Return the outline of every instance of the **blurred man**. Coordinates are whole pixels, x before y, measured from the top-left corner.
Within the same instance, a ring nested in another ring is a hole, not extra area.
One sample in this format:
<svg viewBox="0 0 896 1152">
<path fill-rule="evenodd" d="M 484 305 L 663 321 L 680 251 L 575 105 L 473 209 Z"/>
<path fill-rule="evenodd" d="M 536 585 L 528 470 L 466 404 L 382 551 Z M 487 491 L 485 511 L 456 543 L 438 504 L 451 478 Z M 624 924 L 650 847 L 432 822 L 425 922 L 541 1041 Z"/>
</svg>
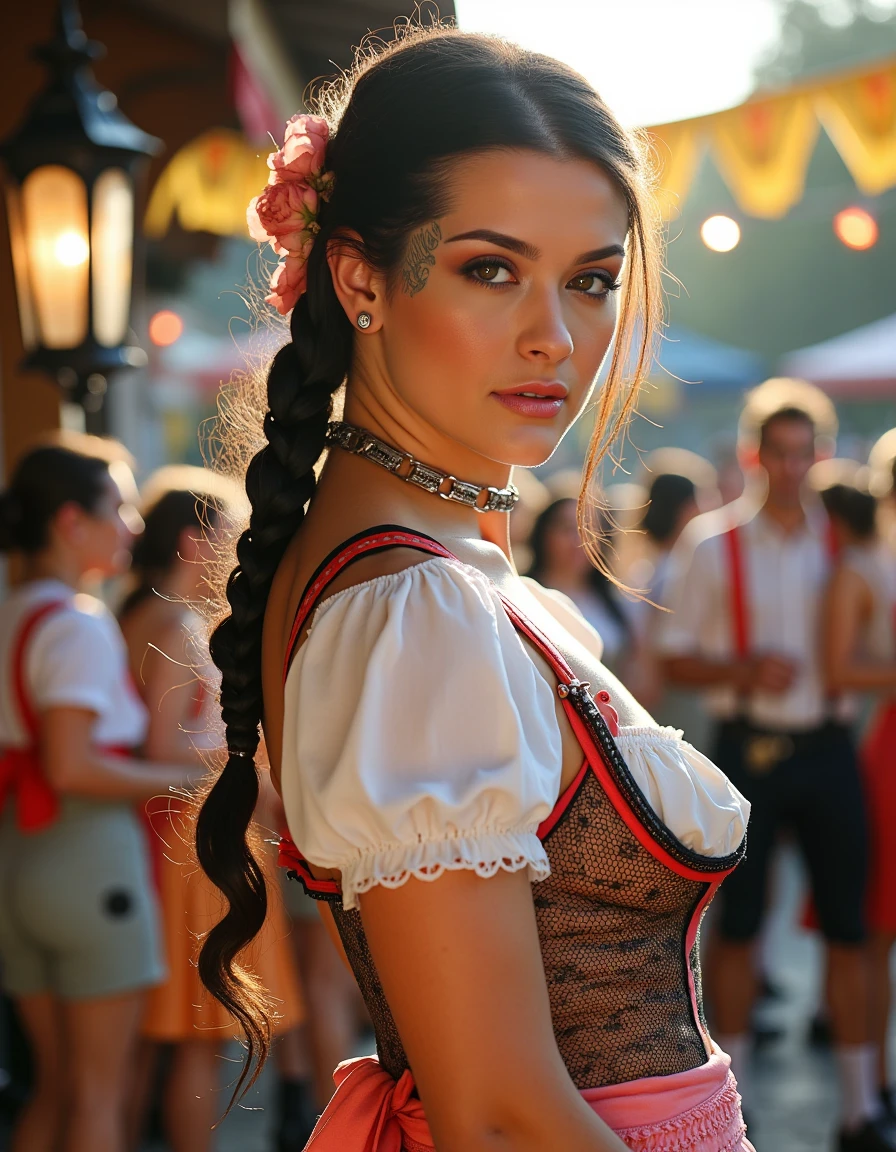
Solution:
<svg viewBox="0 0 896 1152">
<path fill-rule="evenodd" d="M 781 828 L 792 828 L 806 864 L 827 953 L 827 994 L 842 1089 L 843 1113 L 839 1144 L 840 1152 L 877 1152 L 894 1147 L 885 1136 L 876 1086 L 875 1053 L 869 1041 L 866 978 L 861 951 L 865 933 L 862 911 L 866 871 L 866 828 L 846 700 L 826 698 L 822 683 L 819 646 L 820 602 L 832 560 L 824 511 L 805 500 L 805 480 L 827 435 L 809 406 L 795 403 L 787 381 L 770 381 L 752 394 L 742 424 L 742 451 L 754 436 L 755 460 L 767 481 L 766 494 L 747 494 L 733 505 L 697 518 L 686 531 L 676 552 L 669 602 L 674 613 L 665 620 L 660 644 L 666 672 L 672 683 L 704 689 L 715 724 L 714 759 L 752 803 L 746 860 L 722 886 L 719 937 L 709 970 L 718 1044 L 729 1053 L 749 1111 L 749 1026 L 757 989 L 754 949 L 762 924 L 770 860 Z"/>
</svg>

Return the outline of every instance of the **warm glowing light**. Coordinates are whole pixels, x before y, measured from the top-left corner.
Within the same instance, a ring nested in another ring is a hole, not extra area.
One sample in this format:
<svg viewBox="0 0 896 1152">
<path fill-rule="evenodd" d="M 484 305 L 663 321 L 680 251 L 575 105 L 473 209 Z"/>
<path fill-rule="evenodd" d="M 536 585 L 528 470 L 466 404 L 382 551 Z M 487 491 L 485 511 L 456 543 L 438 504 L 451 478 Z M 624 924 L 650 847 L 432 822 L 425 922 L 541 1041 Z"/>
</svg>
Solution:
<svg viewBox="0 0 896 1152">
<path fill-rule="evenodd" d="M 175 312 L 168 310 L 161 310 L 153 315 L 149 322 L 149 338 L 156 346 L 163 347 L 171 345 L 177 341 L 182 334 L 184 326 L 181 317 Z"/>
<path fill-rule="evenodd" d="M 722 215 L 716 215 L 706 219 L 701 228 L 701 237 L 705 245 L 714 252 L 727 252 L 733 250 L 739 242 L 741 237 L 741 229 L 737 222 L 732 218 Z"/>
<path fill-rule="evenodd" d="M 69 230 L 60 234 L 57 238 L 54 245 L 54 251 L 57 261 L 67 267 L 76 267 L 86 262 L 89 255 L 89 247 L 86 237 L 74 230 Z"/>
<path fill-rule="evenodd" d="M 833 228 L 836 236 L 847 247 L 856 250 L 865 250 L 870 248 L 878 241 L 879 231 L 877 222 L 869 212 L 861 207 L 853 206 L 842 210 L 836 214 L 833 220 Z"/>
</svg>

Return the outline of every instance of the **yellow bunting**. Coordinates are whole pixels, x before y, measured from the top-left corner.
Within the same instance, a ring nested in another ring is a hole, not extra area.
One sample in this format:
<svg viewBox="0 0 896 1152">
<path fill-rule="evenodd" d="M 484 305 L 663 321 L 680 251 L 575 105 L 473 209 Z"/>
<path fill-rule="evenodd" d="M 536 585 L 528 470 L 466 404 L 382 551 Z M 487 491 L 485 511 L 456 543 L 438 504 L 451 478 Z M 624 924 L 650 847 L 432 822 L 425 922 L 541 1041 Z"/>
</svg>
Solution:
<svg viewBox="0 0 896 1152">
<path fill-rule="evenodd" d="M 803 92 L 753 101 L 710 118 L 714 157 L 721 173 L 741 208 L 752 215 L 767 218 L 782 217 L 802 196 L 808 164 L 817 137 L 818 125 L 811 99 Z"/>
<path fill-rule="evenodd" d="M 866 194 L 877 195 L 896 183 L 896 62 L 887 67 L 831 85 L 818 93 L 816 104 L 819 116 L 859 188 Z"/>
<path fill-rule="evenodd" d="M 246 209 L 251 199 L 260 193 L 269 175 L 265 160 L 256 146 L 249 144 L 239 132 L 226 129 L 213 129 L 203 134 L 180 150 L 170 161 L 153 189 L 145 219 L 146 235 L 157 237 L 166 233 L 175 214 L 183 230 L 204 231 L 220 235 L 247 235 Z"/>
<path fill-rule="evenodd" d="M 677 215 L 688 193 L 705 147 L 702 121 L 698 119 L 675 122 L 663 125 L 651 126 L 647 131 L 649 143 L 653 152 L 657 178 L 656 195 L 664 219 L 669 220 Z"/>
<path fill-rule="evenodd" d="M 873 196 L 896 184 L 896 57 L 831 75 L 798 82 L 783 92 L 755 97 L 739 107 L 705 117 L 652 126 L 645 130 L 656 163 L 658 203 L 666 220 L 676 217 L 689 191 L 707 145 L 743 213 L 764 218 L 780 218 L 800 200 L 821 120 L 861 191 Z M 164 234 L 175 215 L 183 229 L 207 231 L 221 235 L 247 236 L 245 212 L 249 201 L 260 192 L 269 177 L 263 156 L 236 131 L 214 128 L 181 149 L 167 165 L 153 191 L 146 217 L 146 232 L 153 237 Z"/>
</svg>

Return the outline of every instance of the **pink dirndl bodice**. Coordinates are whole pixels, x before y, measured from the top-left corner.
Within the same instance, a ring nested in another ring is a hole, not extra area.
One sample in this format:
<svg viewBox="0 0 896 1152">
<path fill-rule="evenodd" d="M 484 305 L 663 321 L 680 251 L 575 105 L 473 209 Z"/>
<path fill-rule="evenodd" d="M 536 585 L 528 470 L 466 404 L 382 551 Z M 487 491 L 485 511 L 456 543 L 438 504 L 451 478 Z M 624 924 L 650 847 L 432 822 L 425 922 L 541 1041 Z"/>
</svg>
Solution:
<svg viewBox="0 0 896 1152">
<path fill-rule="evenodd" d="M 532 888 L 556 1042 L 572 1079 L 588 1103 L 634 1152 L 750 1152 L 729 1059 L 714 1047 L 703 1020 L 697 940 L 701 918 L 722 881 L 741 859 L 744 845 L 728 857 L 703 857 L 679 842 L 654 813 L 628 769 L 613 738 L 619 729 L 608 694 L 591 695 L 588 685 L 579 682 L 551 641 L 502 594 L 503 607 L 517 630 L 539 649 L 558 679 L 557 691 L 584 753 L 582 768 L 538 831 L 551 865 L 551 875 Z M 375 1027 L 378 1056 L 342 1063 L 335 1073 L 337 1089 L 307 1145 L 314 1152 L 434 1152 L 433 1142 L 400 1038 L 370 955 L 358 910 L 343 910 L 338 883 L 316 878 L 288 836 L 281 845 L 281 862 L 314 898 L 328 902 Z M 383 526 L 350 540 L 322 563 L 302 596 L 287 649 L 284 683 L 299 636 L 327 586 L 355 559 L 390 548 L 408 547 L 461 563 L 437 541 L 399 527 Z"/>
</svg>

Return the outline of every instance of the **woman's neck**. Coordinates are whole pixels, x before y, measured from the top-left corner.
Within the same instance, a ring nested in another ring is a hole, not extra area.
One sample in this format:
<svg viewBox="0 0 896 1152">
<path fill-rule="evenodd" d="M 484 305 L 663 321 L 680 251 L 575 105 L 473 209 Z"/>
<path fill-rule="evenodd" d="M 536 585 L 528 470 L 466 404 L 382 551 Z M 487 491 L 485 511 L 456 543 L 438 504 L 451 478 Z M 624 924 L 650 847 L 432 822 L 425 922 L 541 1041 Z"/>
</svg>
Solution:
<svg viewBox="0 0 896 1152">
<path fill-rule="evenodd" d="M 79 589 L 84 577 L 84 570 L 75 558 L 62 551 L 51 547 L 26 559 L 24 571 L 26 581 L 55 580 L 65 584 L 74 589 Z"/>
<path fill-rule="evenodd" d="M 203 565 L 180 559 L 175 562 L 168 570 L 152 580 L 152 587 L 157 594 L 165 599 L 188 604 L 201 599 L 205 586 Z"/>
<path fill-rule="evenodd" d="M 366 388 L 348 389 L 343 420 L 347 423 L 363 429 L 403 452 L 408 453 L 421 462 L 464 481 L 484 486 L 503 488 L 510 482 L 511 466 L 485 457 L 406 412 L 397 417 L 384 409 Z"/>
</svg>

